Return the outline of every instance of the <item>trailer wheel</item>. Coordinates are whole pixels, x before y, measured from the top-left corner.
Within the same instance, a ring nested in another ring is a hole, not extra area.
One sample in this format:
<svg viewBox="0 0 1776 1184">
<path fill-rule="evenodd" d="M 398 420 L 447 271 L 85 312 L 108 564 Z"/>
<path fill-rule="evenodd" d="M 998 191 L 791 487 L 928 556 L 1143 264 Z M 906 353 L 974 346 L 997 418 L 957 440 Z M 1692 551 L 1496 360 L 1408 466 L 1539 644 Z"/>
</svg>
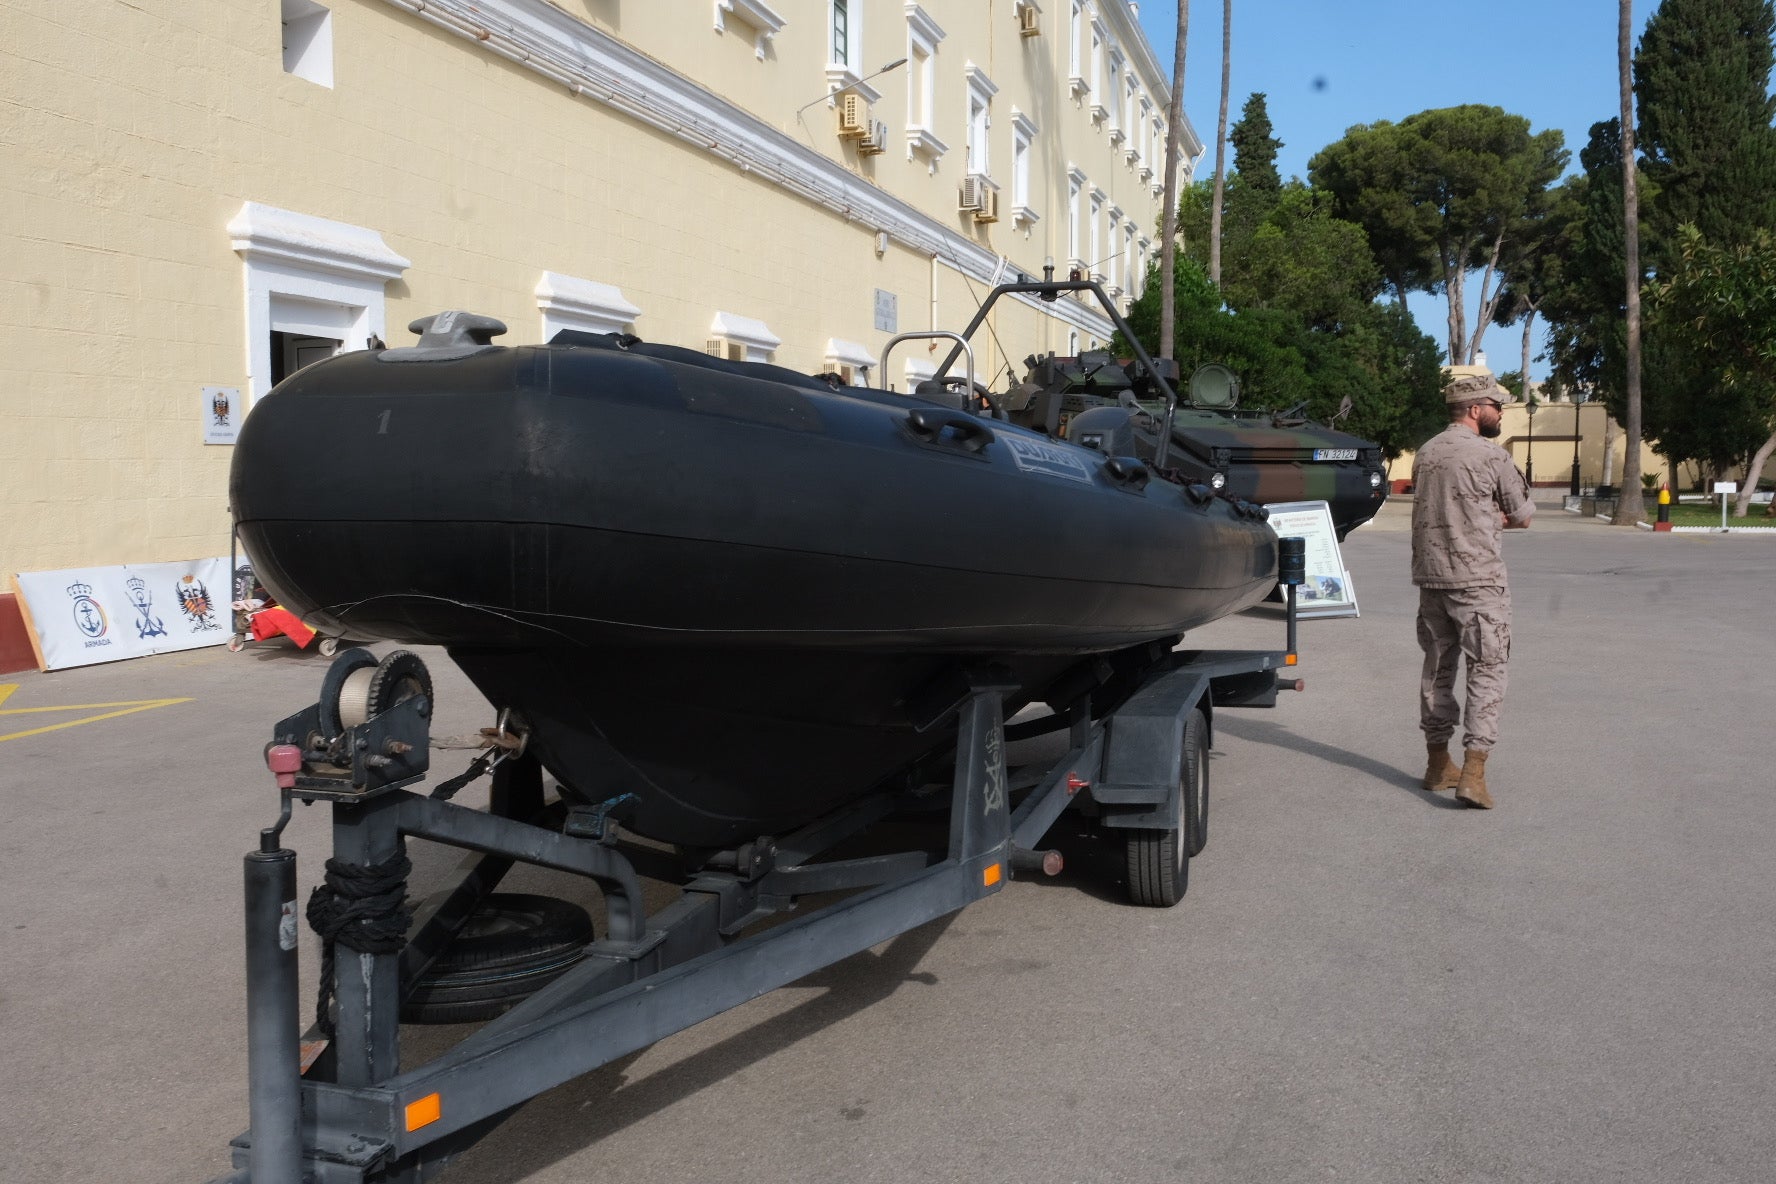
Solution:
<svg viewBox="0 0 1776 1184">
<path fill-rule="evenodd" d="M 1206 846 L 1208 838 L 1209 794 L 1209 772 L 1207 730 L 1206 721 L 1200 710 L 1193 710 L 1187 718 L 1183 741 L 1185 763 L 1181 784 L 1182 803 L 1188 838 L 1188 851 L 1191 858 L 1199 855 Z"/>
<path fill-rule="evenodd" d="M 1133 904 L 1150 907 L 1172 907 L 1182 900 L 1187 891 L 1190 858 L 1206 844 L 1207 777 L 1206 770 L 1206 724 L 1200 710 L 1192 710 L 1185 721 L 1180 779 L 1180 817 L 1177 829 L 1137 829 L 1128 831 L 1125 842 L 1128 893 Z"/>
<path fill-rule="evenodd" d="M 403 1023 L 440 1024 L 479 1022 L 494 1018 L 546 985 L 584 957 L 586 947 L 594 938 L 594 925 L 585 910 L 569 902 L 537 895 L 491 893 L 407 993 L 400 1012 Z"/>
</svg>

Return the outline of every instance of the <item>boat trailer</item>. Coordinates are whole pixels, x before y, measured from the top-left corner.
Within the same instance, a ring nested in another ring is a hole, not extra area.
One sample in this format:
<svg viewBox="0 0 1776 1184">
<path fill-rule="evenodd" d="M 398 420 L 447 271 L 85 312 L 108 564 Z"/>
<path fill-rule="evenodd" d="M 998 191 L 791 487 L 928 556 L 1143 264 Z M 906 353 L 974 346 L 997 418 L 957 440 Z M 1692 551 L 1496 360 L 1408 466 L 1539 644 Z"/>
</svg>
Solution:
<svg viewBox="0 0 1776 1184">
<path fill-rule="evenodd" d="M 1302 578 L 1303 540 L 1281 539 L 1280 580 L 1288 590 L 1286 651 L 1173 651 L 1159 643 L 1101 659 L 1087 689 L 1048 716 L 1007 724 L 1002 707 L 1008 688 L 988 669 L 968 671 L 938 722 L 957 722 L 945 849 L 822 858 L 905 803 L 908 785 L 849 804 L 791 834 L 709 854 L 690 872 L 674 853 L 623 837 L 606 809 L 545 802 L 541 764 L 525 752 L 519 722 L 502 718 L 468 772 L 417 793 L 429 770 L 431 681 L 418 657 L 400 649 L 379 661 L 362 648 L 342 652 L 325 675 L 319 702 L 278 723 L 265 755 L 279 787 L 281 814 L 244 860 L 250 1129 L 231 1143 L 234 1171 L 213 1184 L 358 1184 L 426 1181 L 535 1095 L 1003 889 L 1010 878 L 1061 871 L 1060 853 L 1039 848 L 1052 823 L 1074 806 L 1125 836 L 1132 900 L 1167 907 L 1184 895 L 1189 860 L 1206 842 L 1208 728 L 1218 707 L 1273 707 L 1278 689 L 1295 689 L 1296 589 Z M 604 900 L 605 927 L 564 972 L 427 1064 L 404 1070 L 397 1054 L 403 999 L 517 861 L 576 874 L 595 882 Z M 295 801 L 331 804 L 334 854 L 308 914 L 325 939 L 319 1016 L 304 1033 L 299 1017 L 296 853 L 280 844 Z M 455 884 L 407 913 L 405 835 L 467 850 Z M 1007 742 L 1066 728 L 1069 751 L 1046 770 L 1008 768 Z M 681 885 L 676 900 L 648 916 L 639 884 L 643 874 Z M 750 935 L 743 931 L 815 894 L 850 893 Z M 493 774 L 487 810 L 449 800 L 473 775 Z"/>
</svg>

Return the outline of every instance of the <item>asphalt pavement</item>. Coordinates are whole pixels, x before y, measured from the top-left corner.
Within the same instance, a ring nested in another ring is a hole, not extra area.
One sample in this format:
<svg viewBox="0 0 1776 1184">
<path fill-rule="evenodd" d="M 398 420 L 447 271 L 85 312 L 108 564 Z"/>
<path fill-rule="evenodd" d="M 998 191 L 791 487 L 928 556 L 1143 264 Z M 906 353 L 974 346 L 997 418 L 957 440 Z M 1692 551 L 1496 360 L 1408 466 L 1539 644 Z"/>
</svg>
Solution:
<svg viewBox="0 0 1776 1184">
<path fill-rule="evenodd" d="M 1213 745 L 1211 840 L 1175 910 L 1123 905 L 1117 855 L 1064 818 L 1056 837 L 1070 864 L 1054 881 L 1017 881 L 997 895 L 539 1097 L 442 1177 L 463 1184 L 771 1180 L 775 1184 L 922 1181 L 1506 1182 L 1769 1181 L 1776 1168 L 1776 876 L 1776 769 L 1768 739 L 1776 634 L 1766 622 L 1776 545 L 1750 536 L 1654 535 L 1543 509 L 1532 530 L 1507 536 L 1515 615 L 1510 687 L 1489 778 L 1499 809 L 1470 812 L 1416 788 L 1423 764 L 1403 499 L 1343 546 L 1362 615 L 1301 624 L 1303 692 L 1266 711 L 1220 712 Z M 0 1181 L 206 1181 L 227 1169 L 226 1142 L 247 1124 L 240 861 L 277 809 L 260 751 L 273 721 L 312 701 L 327 662 L 276 640 L 233 655 L 217 649 L 44 675 L 0 675 Z M 440 653 L 430 652 L 443 736 L 491 724 L 491 710 Z M 1280 647 L 1281 613 L 1266 605 L 1192 635 L 1191 646 Z M 300 808 L 286 838 L 300 856 L 303 897 L 330 851 L 325 811 Z M 427 890 L 455 856 L 415 843 L 414 892 Z M 506 886 L 590 899 L 579 883 L 527 871 Z M 407 1029 L 403 1056 L 422 1059 L 461 1029 Z M 317 964 L 305 931 L 304 983 Z"/>
</svg>

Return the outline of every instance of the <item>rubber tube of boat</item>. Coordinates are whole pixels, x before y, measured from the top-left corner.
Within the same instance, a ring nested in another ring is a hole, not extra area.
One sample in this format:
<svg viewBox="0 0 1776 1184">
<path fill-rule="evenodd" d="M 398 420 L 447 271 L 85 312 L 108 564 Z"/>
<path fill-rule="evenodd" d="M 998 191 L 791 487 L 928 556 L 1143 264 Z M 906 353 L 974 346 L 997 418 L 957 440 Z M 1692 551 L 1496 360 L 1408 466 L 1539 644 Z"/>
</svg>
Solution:
<svg viewBox="0 0 1776 1184">
<path fill-rule="evenodd" d="M 1292 536 L 1279 539 L 1278 566 L 1278 581 L 1287 588 L 1287 653 L 1292 663 L 1297 651 L 1297 589 L 1305 581 L 1305 538 Z"/>
<path fill-rule="evenodd" d="M 250 1179 L 256 1184 L 301 1184 L 299 1031 L 296 923 L 296 854 L 291 849 L 257 850 L 245 856 L 246 965 L 248 996 L 248 1052 L 250 1139 Z"/>
</svg>

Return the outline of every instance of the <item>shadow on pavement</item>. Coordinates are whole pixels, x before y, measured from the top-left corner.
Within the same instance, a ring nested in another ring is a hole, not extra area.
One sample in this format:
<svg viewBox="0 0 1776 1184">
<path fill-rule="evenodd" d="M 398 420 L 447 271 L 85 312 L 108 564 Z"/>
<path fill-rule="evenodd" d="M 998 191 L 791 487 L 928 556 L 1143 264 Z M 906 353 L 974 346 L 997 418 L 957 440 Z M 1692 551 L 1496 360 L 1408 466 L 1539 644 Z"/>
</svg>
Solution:
<svg viewBox="0 0 1776 1184">
<path fill-rule="evenodd" d="M 1302 737 L 1277 724 L 1217 714 L 1215 729 L 1253 743 L 1273 746 L 1301 753 L 1329 763 L 1346 767 L 1404 791 L 1427 804 L 1443 809 L 1466 810 L 1465 806 L 1446 795 L 1441 795 L 1422 789 L 1418 775 L 1344 749 Z"/>
</svg>

